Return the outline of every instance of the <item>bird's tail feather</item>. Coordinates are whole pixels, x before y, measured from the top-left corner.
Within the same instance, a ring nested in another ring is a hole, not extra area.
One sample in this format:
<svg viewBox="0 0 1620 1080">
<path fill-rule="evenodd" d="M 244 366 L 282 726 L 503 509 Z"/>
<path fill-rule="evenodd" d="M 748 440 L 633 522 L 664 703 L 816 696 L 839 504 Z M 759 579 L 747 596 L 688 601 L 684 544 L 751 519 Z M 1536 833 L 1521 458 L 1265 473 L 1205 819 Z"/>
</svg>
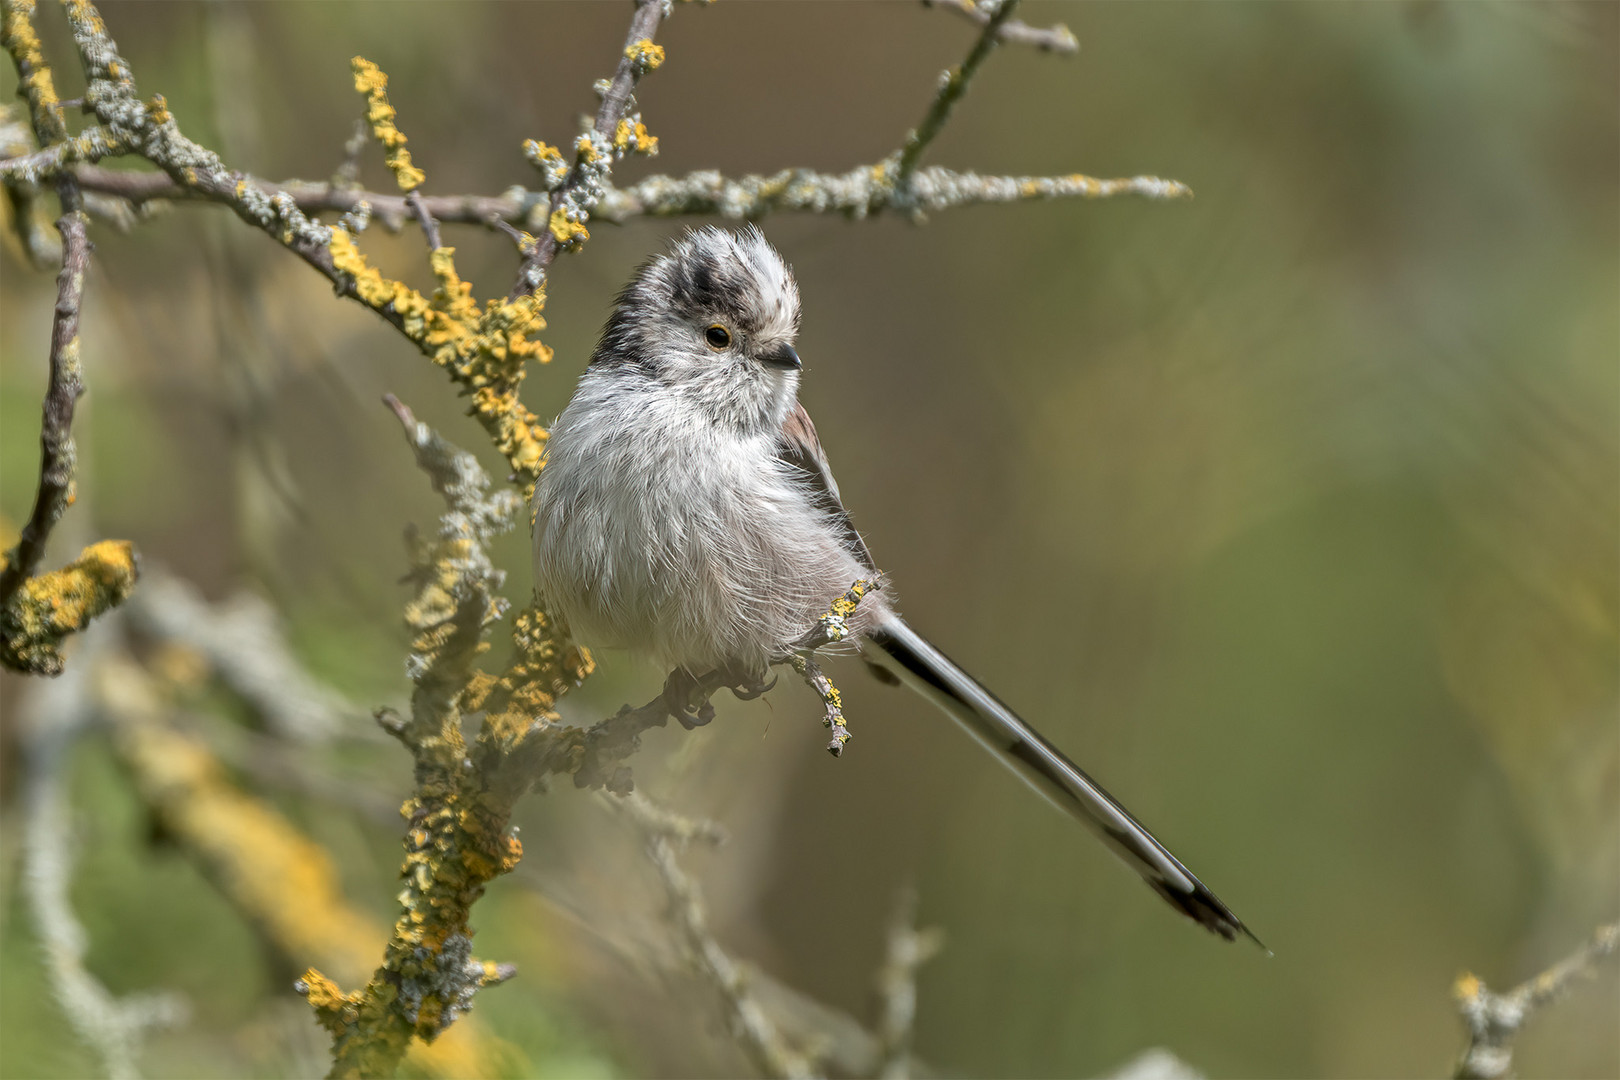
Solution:
<svg viewBox="0 0 1620 1080">
<path fill-rule="evenodd" d="M 1229 941 L 1241 933 L 1265 948 L 1241 920 L 1099 785 L 988 690 L 895 615 L 868 632 L 867 638 L 874 647 L 866 656 L 935 703 L 971 735 L 1047 799 L 1085 824 L 1155 891 L 1179 911 Z"/>
</svg>

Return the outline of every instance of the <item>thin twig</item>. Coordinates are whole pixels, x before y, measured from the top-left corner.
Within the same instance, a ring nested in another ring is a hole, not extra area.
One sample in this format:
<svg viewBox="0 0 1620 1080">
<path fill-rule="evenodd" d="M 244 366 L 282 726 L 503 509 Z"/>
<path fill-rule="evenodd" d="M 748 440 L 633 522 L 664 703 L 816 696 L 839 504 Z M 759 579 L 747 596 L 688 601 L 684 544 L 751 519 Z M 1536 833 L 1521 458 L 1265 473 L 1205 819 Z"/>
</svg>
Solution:
<svg viewBox="0 0 1620 1080">
<path fill-rule="evenodd" d="M 1454 992 L 1468 1035 L 1468 1044 L 1458 1061 L 1454 1074 L 1459 1080 L 1492 1080 L 1509 1075 L 1512 1065 L 1513 1041 L 1526 1021 L 1538 1009 L 1565 994 L 1579 977 L 1586 976 L 1601 959 L 1614 957 L 1620 947 L 1620 922 L 1600 927 L 1589 940 L 1569 956 L 1533 978 L 1502 994 L 1491 992 L 1477 976 L 1466 973 L 1454 984 Z"/>
<path fill-rule="evenodd" d="M 1049 28 L 1037 28 L 1018 20 L 1009 20 L 1001 26 L 998 36 L 1002 43 L 1032 46 L 1042 51 L 1071 54 L 1079 52 L 1079 41 L 1064 24 L 1056 24 Z M 973 0 L 921 0 L 925 7 L 950 10 L 981 26 L 985 25 L 992 16 Z"/>
<path fill-rule="evenodd" d="M 49 534 L 73 500 L 75 491 L 76 449 L 71 430 L 77 399 L 85 393 L 80 362 L 79 319 L 90 249 L 77 181 L 65 173 L 56 184 L 64 212 L 56 224 L 62 239 L 62 259 L 49 353 L 49 380 L 42 411 L 40 471 L 34 506 L 16 547 L 8 553 L 4 568 L 0 570 L 0 608 L 5 608 L 25 580 L 34 575 L 43 559 Z"/>
<path fill-rule="evenodd" d="M 701 889 L 679 864 L 678 851 L 688 837 L 711 839 L 719 826 L 686 821 L 672 811 L 644 802 L 609 798 L 607 804 L 638 826 L 645 840 L 647 854 L 665 889 L 669 900 L 668 915 L 696 972 L 716 990 L 725 1008 L 732 1031 L 739 1044 L 765 1076 L 781 1078 L 808 1078 L 816 1075 L 813 1063 L 786 1042 L 774 1022 L 752 993 L 746 974 L 714 937 L 708 925 Z"/>
<path fill-rule="evenodd" d="M 831 730 L 832 737 L 825 749 L 834 757 L 841 757 L 844 745 L 853 737 L 847 727 L 842 711 L 841 693 L 811 656 L 807 654 L 797 654 L 788 662 L 822 701 L 824 708 L 823 725 Z"/>
<path fill-rule="evenodd" d="M 907 885 L 899 893 L 888 933 L 885 963 L 878 973 L 877 984 L 882 1006 L 878 1032 L 882 1047 L 882 1061 L 877 1074 L 887 1080 L 903 1080 L 912 1074 L 911 1049 L 915 1024 L 917 998 L 916 981 L 918 970 L 943 948 L 943 932 L 937 928 L 917 929 L 916 924 L 918 897 L 915 886 Z"/>
<path fill-rule="evenodd" d="M 649 69 L 639 45 L 651 46 L 665 13 L 667 0 L 636 0 L 636 6 L 615 72 L 602 98 L 593 126 L 596 138 L 588 154 L 581 154 L 562 185 L 550 197 L 550 215 L 569 207 L 588 212 L 600 198 L 601 190 L 590 190 L 605 183 L 611 171 L 613 135 L 631 105 L 633 92 L 642 75 Z M 561 246 L 561 240 L 553 229 L 547 228 L 540 235 L 533 251 L 524 261 L 509 298 L 514 299 L 531 293 L 540 287 Z"/>
<path fill-rule="evenodd" d="M 125 147 L 102 127 L 91 127 L 77 136 L 55 143 L 36 151 L 0 160 L 0 179 L 9 184 L 38 183 L 61 172 L 68 166 L 81 162 L 92 162 L 125 152 Z"/>
<path fill-rule="evenodd" d="M 944 73 L 939 90 L 923 120 L 908 136 L 900 154 L 897 166 L 899 185 L 903 188 L 915 171 L 923 152 L 943 128 L 957 102 L 965 93 L 978 68 L 1000 40 L 1001 30 L 1017 6 L 1018 0 L 1001 0 L 1000 4 L 986 20 L 982 32 L 960 67 Z"/>
<path fill-rule="evenodd" d="M 431 250 L 439 250 L 443 245 L 438 226 L 418 189 L 413 189 L 406 197 L 405 201 L 415 215 Z"/>
</svg>

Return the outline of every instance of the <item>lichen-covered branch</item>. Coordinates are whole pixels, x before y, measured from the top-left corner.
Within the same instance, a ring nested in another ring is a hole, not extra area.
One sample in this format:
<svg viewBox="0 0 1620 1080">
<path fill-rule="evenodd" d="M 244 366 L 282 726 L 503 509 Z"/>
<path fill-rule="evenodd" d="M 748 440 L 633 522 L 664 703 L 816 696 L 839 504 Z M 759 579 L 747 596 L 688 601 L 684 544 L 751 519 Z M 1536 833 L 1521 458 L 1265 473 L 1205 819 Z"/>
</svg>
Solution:
<svg viewBox="0 0 1620 1080">
<path fill-rule="evenodd" d="M 1180 182 L 1151 176 L 1100 178 L 1079 174 L 1056 176 L 992 176 L 938 166 L 921 167 L 912 175 L 906 198 L 896 199 L 895 172 L 881 163 L 860 166 L 843 173 L 825 173 L 803 168 L 732 178 L 713 170 L 700 170 L 682 176 L 654 175 L 622 189 L 608 184 L 592 213 L 594 219 L 620 225 L 640 217 L 717 216 L 734 220 L 757 220 L 775 212 L 838 213 L 858 220 L 894 208 L 910 214 L 940 212 L 962 206 L 1073 198 L 1094 199 L 1129 196 L 1158 200 L 1189 198 L 1192 190 Z M 516 187 L 501 195 L 420 195 L 421 206 L 440 224 L 492 227 L 499 223 L 536 231 L 546 227 L 547 194 Z M 404 196 L 292 180 L 275 183 L 256 181 L 268 192 L 287 195 L 306 215 L 327 211 L 349 214 L 366 205 L 373 220 L 395 233 L 413 220 L 413 209 Z M 137 210 L 168 201 L 200 201 L 203 197 L 162 175 L 83 167 L 74 171 L 86 191 L 120 200 Z"/>
<path fill-rule="evenodd" d="M 914 217 L 967 205 L 1067 198 L 1097 199 L 1130 194 L 1151 199 L 1190 198 L 1191 190 L 1180 182 L 1148 176 L 1104 180 L 1080 174 L 1050 177 L 988 176 L 935 166 L 916 170 L 904 186 L 891 161 L 858 167 L 843 174 L 825 174 L 806 169 L 789 169 L 770 175 L 729 179 L 714 171 L 697 171 L 682 177 L 652 176 L 626 189 L 608 192 L 597 211 L 598 217 L 618 223 L 639 216 L 716 215 L 732 219 L 757 219 L 773 212 L 840 213 L 858 220 L 893 208 Z"/>
<path fill-rule="evenodd" d="M 867 593 L 882 588 L 882 578 L 858 580 L 836 600 L 799 645 L 800 651 L 787 658 L 786 662 L 820 698 L 825 710 L 823 724 L 831 730 L 833 736 L 826 748 L 834 757 L 842 756 L 844 745 L 852 737 L 843 717 L 841 693 L 812 657 L 815 650 L 842 640 L 847 634 L 847 620 Z"/>
<path fill-rule="evenodd" d="M 1079 41 L 1064 24 L 1056 24 L 1049 28 L 1037 28 L 1018 20 L 1008 19 L 999 27 L 998 40 L 1004 43 L 1030 46 L 1042 51 L 1072 54 L 1079 51 Z M 925 7 L 950 10 L 981 26 L 987 24 L 992 17 L 983 6 L 971 0 L 921 0 Z"/>
<path fill-rule="evenodd" d="M 414 634 L 406 671 L 415 684 L 409 717 L 382 710 L 378 721 L 413 754 L 416 785 L 401 811 L 408 821 L 399 912 L 382 963 L 363 990 L 344 993 L 327 977 L 312 968 L 299 983 L 334 1040 L 333 1076 L 391 1076 L 414 1036 L 430 1043 L 471 1007 L 476 991 L 510 977 L 512 967 L 472 959 L 470 910 L 490 880 L 516 866 L 523 850 L 508 826 L 514 801 L 542 774 L 555 693 L 589 671 L 589 658 L 578 649 L 559 647 L 537 611 L 516 632 L 517 658 L 500 678 L 477 671 L 475 662 L 487 649 L 484 632 L 506 612 L 498 592 L 505 575 L 489 562 L 488 539 L 511 526 L 524 500 L 508 487 L 492 492 L 489 479 L 472 455 L 453 447 L 390 397 L 419 465 L 447 505 L 435 536 L 411 541 L 415 595 L 406 608 L 406 624 Z M 468 746 L 461 727 L 464 714 L 475 709 L 485 714 L 475 744 Z"/>
<path fill-rule="evenodd" d="M 1491 1080 L 1510 1075 L 1514 1040 L 1533 1012 L 1567 993 L 1578 978 L 1585 977 L 1600 960 L 1615 957 L 1620 946 L 1620 923 L 1603 926 L 1579 949 L 1544 972 L 1504 993 L 1491 992 L 1477 976 L 1465 972 L 1452 988 L 1468 1035 L 1468 1044 L 1459 1059 L 1454 1074 L 1459 1080 Z"/>
<path fill-rule="evenodd" d="M 0 569 L 0 607 L 6 607 L 25 580 L 35 574 L 44 558 L 48 535 L 75 499 L 77 452 L 71 429 L 77 402 L 84 392 L 80 356 L 79 321 L 90 250 L 84 215 L 79 205 L 77 182 L 66 176 L 59 187 L 64 206 L 57 226 L 62 242 L 62 264 L 58 278 L 48 362 L 48 382 L 42 410 L 40 471 L 33 508 L 15 547 L 6 554 L 4 567 Z"/>
<path fill-rule="evenodd" d="M 663 64 L 664 50 L 653 42 L 659 25 L 667 12 L 669 0 L 638 0 L 613 77 L 600 87 L 601 102 L 591 131 L 577 138 L 574 163 L 551 192 L 546 227 L 523 263 L 509 298 L 515 300 L 541 289 L 550 266 L 559 251 L 582 243 L 589 235 L 584 224 L 606 191 L 614 161 L 629 152 L 655 153 L 656 144 L 636 115 L 626 115 L 634 104 L 633 91 L 643 75 Z M 555 149 L 533 142 L 530 157 L 554 178 L 563 159 Z"/>
<path fill-rule="evenodd" d="M 473 413 L 509 462 L 519 483 L 533 483 L 546 433 L 538 420 L 517 398 L 527 360 L 549 361 L 551 352 L 531 337 L 544 327 L 542 294 L 479 305 L 471 296 L 471 286 L 456 273 L 453 248 L 435 248 L 430 259 L 439 286 L 430 299 L 371 268 L 348 231 L 313 221 L 287 192 L 269 189 L 243 173 L 228 168 L 216 154 L 185 137 L 160 95 L 147 104 L 137 97 L 132 73 L 89 0 L 71 0 L 67 8 L 89 84 L 86 103 L 115 138 L 164 171 L 174 185 L 201 199 L 226 205 L 245 221 L 269 235 L 331 281 L 339 294 L 360 301 L 408 338 L 447 373 L 472 400 Z M 376 66 L 355 58 L 356 88 L 366 94 L 373 131 L 388 147 L 398 175 L 414 189 L 421 176 L 406 156 Z"/>
<path fill-rule="evenodd" d="M 139 1075 L 136 1060 L 144 1034 L 152 1028 L 182 1023 L 188 1011 L 184 999 L 169 993 L 140 994 L 117 998 L 86 968 L 87 934 L 74 913 L 71 892 L 73 838 L 63 772 L 67 751 L 80 732 L 92 721 L 95 708 L 87 667 L 81 663 L 59 680 L 38 685 L 23 703 L 19 717 L 26 776 L 23 804 L 23 885 L 33 923 L 42 945 L 45 968 L 52 992 L 78 1037 L 95 1050 L 107 1075 L 115 1080 L 132 1080 Z"/>
<path fill-rule="evenodd" d="M 58 675 L 63 665 L 60 641 L 127 596 L 136 578 L 133 550 L 128 543 L 111 542 L 86 549 L 74 564 L 37 577 L 52 530 L 75 499 L 77 452 L 71 429 L 78 399 L 85 393 L 81 366 L 79 324 L 90 252 L 87 225 L 77 180 L 65 170 L 54 177 L 62 214 L 56 223 L 61 239 L 61 261 L 48 358 L 48 381 L 42 409 L 40 468 L 34 503 L 16 546 L 7 553 L 0 571 L 0 662 L 19 671 Z M 16 66 L 35 136 L 46 151 L 68 140 L 60 104 L 32 22 L 33 0 L 6 0 L 0 15 L 0 38 Z"/>
<path fill-rule="evenodd" d="M 206 745 L 175 728 L 166 715 L 170 707 L 151 678 L 127 659 L 115 658 L 98 665 L 96 676 L 101 707 L 112 720 L 113 747 L 152 819 L 254 929 L 285 970 L 301 971 L 311 964 L 349 979 L 363 977 L 375 961 L 377 943 L 385 939 L 386 928 L 346 900 L 330 856 L 271 805 L 241 790 Z M 430 1075 L 452 1077 L 490 1074 L 500 1058 L 487 1036 L 476 1029 L 458 1030 L 458 1038 L 418 1048 L 411 1061 Z"/>
<path fill-rule="evenodd" d="M 90 621 L 122 602 L 132 593 L 139 573 L 134 549 L 128 541 L 105 540 L 84 548 L 78 559 L 63 568 L 25 579 L 0 610 L 0 662 L 9 668 L 33 674 L 55 676 L 62 672 L 66 661 L 61 648 L 65 638 L 84 629 Z"/>
</svg>

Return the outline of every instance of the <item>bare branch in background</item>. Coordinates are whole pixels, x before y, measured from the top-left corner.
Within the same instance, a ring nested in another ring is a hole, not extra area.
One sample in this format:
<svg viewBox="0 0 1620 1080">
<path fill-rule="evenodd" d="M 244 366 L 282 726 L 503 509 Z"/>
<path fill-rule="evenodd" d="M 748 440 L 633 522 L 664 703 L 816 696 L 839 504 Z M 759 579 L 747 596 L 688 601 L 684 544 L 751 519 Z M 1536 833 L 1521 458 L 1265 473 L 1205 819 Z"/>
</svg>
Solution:
<svg viewBox="0 0 1620 1080">
<path fill-rule="evenodd" d="M 86 968 L 87 934 L 73 911 L 71 892 L 73 840 L 69 820 L 71 810 L 63 779 L 67 755 L 73 743 L 95 717 L 89 664 L 81 661 L 56 681 L 36 684 L 19 709 L 18 724 L 22 735 L 25 769 L 23 858 L 25 892 L 52 991 L 77 1036 L 96 1052 L 107 1075 L 115 1080 L 131 1080 L 139 1075 L 135 1062 L 144 1036 L 151 1028 L 183 1024 L 189 1011 L 183 998 L 171 993 L 140 994 L 117 998 Z M 99 649 L 101 634 L 87 639 L 85 650 Z"/>
<path fill-rule="evenodd" d="M 712 823 L 690 821 L 669 810 L 654 806 L 638 795 L 624 797 L 602 796 L 609 806 L 617 810 L 642 831 L 648 857 L 665 889 L 669 904 L 667 915 L 691 966 L 719 995 L 732 1033 L 741 1048 L 766 1076 L 796 1080 L 816 1075 L 814 1062 L 786 1042 L 774 1021 L 753 994 L 749 977 L 711 934 L 700 888 L 681 866 L 677 854 L 692 838 L 716 845 L 725 834 Z"/>
<path fill-rule="evenodd" d="M 1454 985 L 1454 994 L 1468 1034 L 1468 1044 L 1458 1061 L 1454 1075 L 1459 1080 L 1493 1080 L 1510 1075 L 1514 1038 L 1535 1011 L 1567 993 L 1579 978 L 1589 975 L 1598 962 L 1615 956 L 1620 945 L 1620 922 L 1600 927 L 1591 939 L 1565 959 L 1509 991 L 1500 994 L 1490 991 L 1478 977 L 1465 972 Z"/>
<path fill-rule="evenodd" d="M 1043 51 L 1071 54 L 1079 52 L 1079 41 L 1065 25 L 1057 24 L 1049 28 L 1037 28 L 1018 20 L 1009 19 L 1002 24 L 998 32 L 998 40 L 1003 43 L 1031 46 Z M 925 7 L 950 10 L 981 26 L 990 22 L 991 15 L 985 6 L 972 0 L 921 0 Z"/>
<path fill-rule="evenodd" d="M 244 592 L 220 604 L 209 604 L 185 581 L 163 570 L 148 571 L 142 588 L 126 610 L 135 627 L 167 644 L 188 649 L 204 659 L 212 672 L 259 715 L 268 731 L 294 742 L 321 741 L 354 727 L 354 721 L 367 715 L 330 687 L 313 679 L 292 653 L 282 633 L 276 612 L 261 597 Z"/>
<path fill-rule="evenodd" d="M 915 1024 L 917 1000 L 916 980 L 918 969 L 939 953 L 944 943 L 943 931 L 938 928 L 917 929 L 916 924 L 918 897 L 915 888 L 908 885 L 899 894 L 889 929 L 885 962 L 878 973 L 877 983 L 882 1009 L 878 1032 L 882 1048 L 882 1060 L 878 1075 L 886 1080 L 904 1080 L 912 1075 L 911 1049 Z"/>
</svg>

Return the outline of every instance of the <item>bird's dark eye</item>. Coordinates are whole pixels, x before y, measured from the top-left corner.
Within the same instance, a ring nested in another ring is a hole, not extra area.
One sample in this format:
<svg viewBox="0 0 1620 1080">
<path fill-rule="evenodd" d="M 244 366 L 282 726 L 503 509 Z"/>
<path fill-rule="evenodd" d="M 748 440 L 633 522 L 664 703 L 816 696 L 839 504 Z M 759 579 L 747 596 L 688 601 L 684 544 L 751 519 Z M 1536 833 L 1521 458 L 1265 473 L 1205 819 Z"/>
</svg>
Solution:
<svg viewBox="0 0 1620 1080">
<path fill-rule="evenodd" d="M 716 350 L 723 350 L 729 347 L 732 340 L 731 335 L 725 327 L 719 324 L 712 324 L 706 330 L 704 335 L 706 341 L 710 347 Z"/>
</svg>

